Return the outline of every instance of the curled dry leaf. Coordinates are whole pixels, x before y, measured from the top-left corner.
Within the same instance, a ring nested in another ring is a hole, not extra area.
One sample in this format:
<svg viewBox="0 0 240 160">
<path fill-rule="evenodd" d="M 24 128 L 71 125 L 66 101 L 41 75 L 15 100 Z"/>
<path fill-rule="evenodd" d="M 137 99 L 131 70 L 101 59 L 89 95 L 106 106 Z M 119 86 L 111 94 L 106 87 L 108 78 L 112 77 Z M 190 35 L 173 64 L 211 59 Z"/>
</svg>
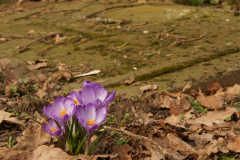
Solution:
<svg viewBox="0 0 240 160">
<path fill-rule="evenodd" d="M 39 63 L 36 65 L 30 65 L 26 68 L 29 69 L 30 71 L 38 69 L 42 67 L 45 67 L 49 64 L 46 62 L 42 62 L 44 63 Z"/>
<path fill-rule="evenodd" d="M 28 50 L 28 47 L 26 46 L 21 46 L 23 47 L 19 48 L 18 53 L 21 53 Z"/>
<path fill-rule="evenodd" d="M 182 153 L 187 155 L 188 154 L 195 154 L 197 153 L 195 149 L 185 142 L 183 141 L 179 138 L 175 136 L 171 133 L 168 133 L 167 136 L 168 141 L 169 139 L 169 143 L 173 150 L 176 151 L 180 151 Z"/>
<path fill-rule="evenodd" d="M 12 113 L 6 112 L 2 110 L 0 110 L 0 124 L 3 122 L 5 122 L 13 124 L 17 124 L 22 125 L 23 123 L 23 122 L 13 117 L 9 117 L 13 114 Z"/>
<path fill-rule="evenodd" d="M 27 33 L 28 36 L 32 36 L 35 32 L 33 29 L 31 31 L 30 29 Z"/>
<path fill-rule="evenodd" d="M 200 95 L 202 96 L 198 96 L 197 99 L 201 105 L 208 108 L 209 109 L 221 109 L 223 106 L 223 101 L 218 98 L 219 97 L 212 96 L 208 96 Z"/>
<path fill-rule="evenodd" d="M 152 91 L 157 89 L 159 87 L 156 85 L 147 85 L 140 87 L 140 91 L 142 95 L 144 92 L 145 91 L 152 90 Z"/>
<path fill-rule="evenodd" d="M 224 110 L 219 110 L 209 111 L 205 114 L 200 117 L 193 120 L 188 120 L 187 123 L 190 124 L 205 124 L 207 126 L 213 126 L 214 122 L 216 124 L 223 124 L 225 119 L 227 118 L 225 117 L 230 117 L 236 112 L 238 112 L 237 109 L 236 109 L 232 107 L 226 107 L 226 109 Z"/>
<path fill-rule="evenodd" d="M 135 81 L 135 77 L 132 75 L 132 77 L 131 75 L 129 79 L 124 81 L 123 83 L 127 84 L 131 84 Z"/>
<path fill-rule="evenodd" d="M 234 138 L 233 140 L 230 140 L 227 146 L 228 149 L 235 152 L 240 152 L 240 137 L 236 137 L 238 138 Z"/>
<path fill-rule="evenodd" d="M 184 92 L 192 87 L 192 85 L 188 83 L 182 90 L 182 92 Z"/>
<path fill-rule="evenodd" d="M 36 94 L 39 98 L 43 99 L 44 96 L 49 94 L 47 93 L 42 89 L 38 89 L 37 93 Z"/>
<path fill-rule="evenodd" d="M 208 86 L 207 86 L 204 92 L 208 95 L 214 95 L 217 91 L 221 91 L 223 89 L 219 83 L 217 82 L 216 82 L 212 84 Z"/>
<path fill-rule="evenodd" d="M 120 158 L 121 159 L 128 160 L 132 160 L 131 156 L 127 154 L 133 150 L 133 147 L 131 146 L 128 145 L 130 144 L 123 144 L 125 145 L 113 146 L 113 152 L 118 154 Z"/>
<path fill-rule="evenodd" d="M 16 62 L 11 62 L 9 59 L 5 58 L 4 59 L 0 59 L 0 63 L 2 67 L 2 69 L 4 69 L 5 71 L 6 67 L 10 69 L 14 69 L 14 68 L 18 67 L 18 63 Z"/>
<path fill-rule="evenodd" d="M 227 87 L 226 91 L 225 92 L 226 94 L 235 95 L 239 95 L 240 93 L 240 85 L 236 84 L 232 87 Z"/>
<path fill-rule="evenodd" d="M 171 125 L 176 127 L 183 128 L 184 130 L 185 127 L 183 123 L 182 123 L 180 118 L 178 117 L 180 116 L 175 116 L 173 113 L 171 116 L 167 117 L 164 121 L 164 123 L 167 123 Z"/>
<path fill-rule="evenodd" d="M 141 109 L 137 110 L 132 106 L 131 109 L 132 107 L 132 111 L 136 119 L 138 119 L 139 122 L 145 125 L 149 124 L 148 123 L 156 121 L 156 120 L 152 119 L 154 118 L 149 118 L 153 116 L 153 114 L 151 112 L 147 114 L 148 113 L 146 113 L 142 110 Z"/>
</svg>

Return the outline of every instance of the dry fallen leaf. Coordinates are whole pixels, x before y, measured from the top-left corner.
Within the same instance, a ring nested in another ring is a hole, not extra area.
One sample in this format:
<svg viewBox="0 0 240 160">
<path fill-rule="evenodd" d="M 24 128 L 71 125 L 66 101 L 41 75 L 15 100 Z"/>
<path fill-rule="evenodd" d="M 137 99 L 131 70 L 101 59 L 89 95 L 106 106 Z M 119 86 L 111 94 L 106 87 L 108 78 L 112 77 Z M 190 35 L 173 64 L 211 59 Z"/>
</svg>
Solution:
<svg viewBox="0 0 240 160">
<path fill-rule="evenodd" d="M 227 146 L 228 149 L 235 152 L 240 152 L 240 137 L 238 137 L 232 140 L 231 139 Z"/>
<path fill-rule="evenodd" d="M 192 85 L 188 83 L 182 90 L 182 92 L 184 92 L 192 87 Z"/>
<path fill-rule="evenodd" d="M 219 110 L 209 111 L 205 114 L 200 117 L 193 120 L 188 120 L 187 123 L 190 124 L 205 124 L 207 126 L 212 126 L 215 124 L 213 123 L 218 124 L 223 124 L 225 119 L 227 118 L 225 117 L 230 117 L 236 112 L 238 112 L 237 109 L 236 109 L 232 107 L 226 107 L 226 109 L 224 110 Z"/>
<path fill-rule="evenodd" d="M 46 62 L 42 62 L 44 63 L 39 63 L 36 65 L 30 65 L 26 68 L 29 69 L 30 71 L 38 69 L 42 67 L 45 67 L 49 64 Z"/>
<path fill-rule="evenodd" d="M 201 105 L 208 108 L 209 109 L 221 109 L 223 106 L 223 101 L 218 98 L 219 97 L 212 96 L 208 96 L 200 95 L 202 96 L 198 96 L 197 99 Z"/>
<path fill-rule="evenodd" d="M 18 63 L 16 62 L 11 62 L 9 59 L 5 58 L 4 59 L 0 59 L 0 64 L 2 67 L 2 69 L 6 69 L 7 66 L 9 69 L 13 69 L 17 67 L 18 67 Z"/>
<path fill-rule="evenodd" d="M 132 75 L 132 77 L 131 75 L 129 79 L 124 81 L 123 83 L 127 84 L 131 84 L 135 81 L 135 77 Z"/>
<path fill-rule="evenodd" d="M 147 114 L 148 113 L 146 113 L 142 110 L 141 109 L 137 110 L 132 106 L 131 109 L 132 107 L 132 111 L 136 119 L 138 119 L 139 122 L 145 125 L 149 124 L 148 123 L 156 121 L 156 120 L 152 119 L 154 118 L 149 118 L 153 116 L 153 114 L 151 112 Z"/>
<path fill-rule="evenodd" d="M 222 90 L 223 89 L 218 82 L 216 82 L 212 84 L 208 86 L 207 86 L 204 92 L 207 94 L 205 95 L 213 95 L 218 91 Z"/>
<path fill-rule="evenodd" d="M 239 95 L 240 93 L 240 85 L 236 84 L 232 87 L 227 87 L 226 91 L 225 92 L 226 94 L 235 95 Z"/>
<path fill-rule="evenodd" d="M 39 98 L 43 99 L 44 96 L 49 94 L 47 93 L 42 89 L 38 89 L 37 93 L 36 94 Z"/>
<path fill-rule="evenodd" d="M 9 117 L 13 114 L 12 113 L 6 112 L 2 110 L 0 110 L 0 123 L 5 122 L 13 124 L 17 124 L 22 125 L 23 123 L 23 122 L 13 117 Z"/>
<path fill-rule="evenodd" d="M 157 89 L 159 87 L 156 85 L 147 85 L 140 87 L 140 91 L 142 95 L 144 92 L 144 91 L 151 90 L 152 90 L 152 91 Z"/>
</svg>

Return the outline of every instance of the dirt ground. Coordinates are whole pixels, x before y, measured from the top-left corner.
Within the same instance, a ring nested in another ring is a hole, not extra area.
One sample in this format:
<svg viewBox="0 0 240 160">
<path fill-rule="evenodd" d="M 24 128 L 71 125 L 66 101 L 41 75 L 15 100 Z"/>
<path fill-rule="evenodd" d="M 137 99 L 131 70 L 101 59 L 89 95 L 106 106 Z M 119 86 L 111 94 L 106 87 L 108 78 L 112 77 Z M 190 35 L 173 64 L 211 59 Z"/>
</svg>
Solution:
<svg viewBox="0 0 240 160">
<path fill-rule="evenodd" d="M 168 2 L 151 1 L 147 3 L 114 2 L 96 1 L 92 2 L 84 1 L 73 1 L 56 3 L 26 2 L 19 6 L 12 4 L 5 4 L 0 6 L 0 93 L 0 152 L 5 154 L 0 155 L 0 159 L 50 159 L 49 155 L 59 156 L 65 159 L 112 159 L 116 160 L 129 159 L 139 160 L 180 159 L 215 159 L 228 160 L 239 159 L 240 146 L 239 127 L 239 101 L 240 86 L 234 84 L 239 84 L 239 60 L 240 56 L 239 41 L 240 37 L 239 16 L 228 12 L 229 6 L 218 8 L 214 6 L 200 8 L 196 7 L 179 5 Z M 46 123 L 49 118 L 42 113 L 43 107 L 52 103 L 58 95 L 66 96 L 72 91 L 81 91 L 81 87 L 84 80 L 98 82 L 110 91 L 117 90 L 117 95 L 112 103 L 107 106 L 109 115 L 115 116 L 114 120 L 109 123 L 105 137 L 96 150 L 88 158 L 80 155 L 74 157 L 64 151 L 60 144 L 41 129 L 34 119 Z M 10 134 L 16 145 L 11 149 L 4 147 Z"/>
</svg>

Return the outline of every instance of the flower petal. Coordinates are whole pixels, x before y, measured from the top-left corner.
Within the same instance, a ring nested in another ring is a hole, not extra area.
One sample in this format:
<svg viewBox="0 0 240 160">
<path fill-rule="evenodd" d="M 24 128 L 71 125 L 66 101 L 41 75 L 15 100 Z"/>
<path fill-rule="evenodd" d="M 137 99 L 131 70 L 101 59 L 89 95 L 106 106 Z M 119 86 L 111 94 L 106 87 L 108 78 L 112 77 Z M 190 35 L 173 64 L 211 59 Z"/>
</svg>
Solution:
<svg viewBox="0 0 240 160">
<path fill-rule="evenodd" d="M 75 104 L 73 100 L 74 99 L 68 98 L 66 98 L 63 103 L 64 107 L 66 110 L 67 113 L 71 118 L 72 116 L 75 112 L 76 109 Z"/>
<path fill-rule="evenodd" d="M 85 86 L 84 88 L 83 86 L 82 92 L 82 96 L 83 100 L 82 98 L 84 104 L 87 105 L 90 100 L 94 100 L 95 99 L 94 96 L 94 91 L 92 87 L 90 86 Z"/>
<path fill-rule="evenodd" d="M 94 88 L 94 95 L 95 99 L 99 99 L 103 102 L 107 96 L 108 95 L 108 91 L 102 86 L 99 87 L 98 86 L 95 90 Z"/>
<path fill-rule="evenodd" d="M 114 97 L 116 93 L 116 91 L 112 91 L 114 92 L 111 92 L 105 100 L 104 99 L 103 105 L 106 106 L 114 100 Z"/>
<path fill-rule="evenodd" d="M 56 115 L 55 116 L 59 117 L 60 119 L 60 113 L 61 113 L 64 108 L 65 110 L 63 103 L 62 98 L 59 99 L 58 97 L 57 100 L 54 101 L 52 105 L 55 112 L 52 113 Z"/>
<path fill-rule="evenodd" d="M 89 84 L 91 84 L 91 81 L 84 81 L 83 83 L 83 87 L 84 87 Z"/>
<path fill-rule="evenodd" d="M 51 113 L 53 110 L 52 104 L 48 105 L 50 106 L 44 106 L 43 111 L 45 114 L 46 115 L 51 118 L 52 118 Z"/>
<path fill-rule="evenodd" d="M 77 105 L 79 106 L 76 106 L 75 116 L 78 118 L 83 118 L 84 120 L 85 111 L 83 106 L 81 105 Z"/>
<path fill-rule="evenodd" d="M 101 106 L 103 107 L 99 107 L 97 110 L 96 115 L 95 124 L 99 125 L 103 123 L 106 119 L 107 118 L 107 114 L 108 110 L 106 106 Z"/>
<path fill-rule="evenodd" d="M 95 120 L 96 116 L 96 107 L 92 104 L 90 103 L 89 105 L 88 103 L 85 109 L 85 112 L 84 123 L 89 123 L 87 122 L 91 119 Z"/>
</svg>

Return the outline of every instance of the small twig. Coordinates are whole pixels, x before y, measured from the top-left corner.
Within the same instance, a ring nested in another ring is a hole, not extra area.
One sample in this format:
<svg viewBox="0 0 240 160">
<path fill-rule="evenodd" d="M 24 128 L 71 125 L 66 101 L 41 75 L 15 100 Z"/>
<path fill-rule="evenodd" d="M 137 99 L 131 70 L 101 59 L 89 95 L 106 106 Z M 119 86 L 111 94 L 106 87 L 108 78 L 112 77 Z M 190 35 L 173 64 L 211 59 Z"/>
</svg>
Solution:
<svg viewBox="0 0 240 160">
<path fill-rule="evenodd" d="M 225 12 L 232 13 L 240 13 L 240 11 L 234 11 L 230 10 Z"/>
<path fill-rule="evenodd" d="M 200 36 L 196 38 L 185 40 L 179 40 L 172 43 L 172 46 L 176 46 L 186 43 L 193 41 L 195 41 L 201 39 L 205 36 L 206 32 Z"/>
<path fill-rule="evenodd" d="M 116 132 L 121 132 L 129 136 L 134 137 L 140 140 L 144 140 L 148 142 L 154 146 L 155 146 L 158 151 L 162 154 L 169 159 L 170 159 L 174 160 L 175 158 L 164 149 L 155 142 L 152 140 L 146 137 L 134 134 L 128 131 L 114 128 L 106 126 L 103 127 L 108 130 L 118 131 Z"/>
<path fill-rule="evenodd" d="M 20 131 L 15 131 L 1 135 L 0 136 L 1 137 L 5 137 L 3 136 L 9 135 L 15 133 L 22 132 Z"/>
<path fill-rule="evenodd" d="M 18 18 L 15 18 L 14 21 L 21 20 L 22 19 L 26 19 L 30 17 L 31 16 L 36 15 L 42 13 L 40 12 L 37 12 L 30 14 L 26 16 Z"/>
<path fill-rule="evenodd" d="M 28 46 L 37 42 L 48 37 L 49 37 L 59 34 L 63 34 L 61 33 L 60 33 L 56 32 L 58 33 L 53 33 L 43 37 L 37 39 L 27 44 L 22 46 L 19 46 L 16 48 L 20 49 L 26 46 Z"/>
<path fill-rule="evenodd" d="M 25 60 L 19 57 L 8 54 L 9 53 L 0 52 L 0 53 L 5 54 L 12 57 L 16 58 L 21 60 L 27 64 L 29 63 Z"/>
</svg>

